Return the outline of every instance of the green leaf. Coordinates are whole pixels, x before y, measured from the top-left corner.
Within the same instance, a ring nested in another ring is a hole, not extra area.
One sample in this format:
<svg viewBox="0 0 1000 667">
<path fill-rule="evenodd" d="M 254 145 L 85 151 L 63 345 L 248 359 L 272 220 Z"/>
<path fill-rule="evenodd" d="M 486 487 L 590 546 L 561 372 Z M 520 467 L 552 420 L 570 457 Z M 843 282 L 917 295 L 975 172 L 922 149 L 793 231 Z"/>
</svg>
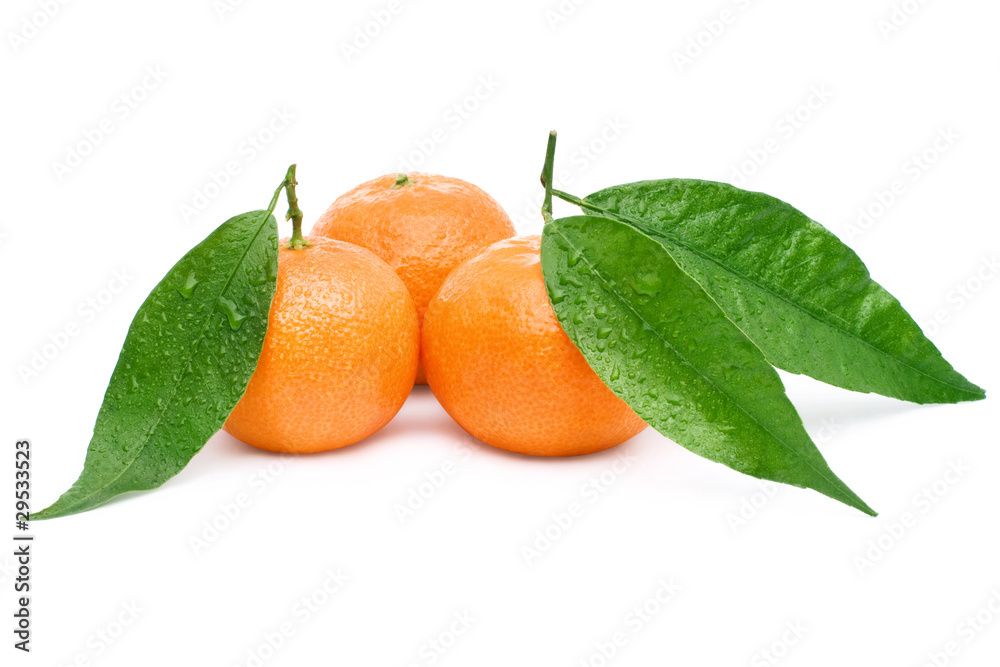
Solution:
<svg viewBox="0 0 1000 667">
<path fill-rule="evenodd" d="M 551 302 L 562 326 L 599 376 L 651 426 L 696 454 L 756 477 L 811 488 L 874 516 L 874 511 L 834 475 L 811 440 L 789 399 L 774 368 L 692 277 L 685 273 L 658 242 L 618 221 L 596 216 L 577 216 L 546 223 L 541 246 L 542 269 Z"/>
<path fill-rule="evenodd" d="M 150 293 L 132 322 L 98 416 L 80 479 L 50 507 L 32 515 L 31 519 L 47 519 L 87 511 L 124 492 L 156 488 L 178 473 L 220 428 L 244 392 L 261 353 L 276 284 L 278 251 L 276 218 L 267 211 L 255 211 L 230 218 L 184 256 Z"/>
<path fill-rule="evenodd" d="M 577 201 L 589 214 L 606 216 L 628 224 L 658 240 L 685 272 L 693 276 L 774 365 L 793 373 L 804 374 L 840 387 L 862 392 L 873 392 L 917 403 L 949 403 L 983 399 L 986 393 L 953 369 L 895 298 L 873 280 L 860 258 L 830 232 L 788 204 L 765 194 L 745 191 L 726 184 L 698 180 L 670 179 L 634 183 L 608 188 Z"/>
</svg>

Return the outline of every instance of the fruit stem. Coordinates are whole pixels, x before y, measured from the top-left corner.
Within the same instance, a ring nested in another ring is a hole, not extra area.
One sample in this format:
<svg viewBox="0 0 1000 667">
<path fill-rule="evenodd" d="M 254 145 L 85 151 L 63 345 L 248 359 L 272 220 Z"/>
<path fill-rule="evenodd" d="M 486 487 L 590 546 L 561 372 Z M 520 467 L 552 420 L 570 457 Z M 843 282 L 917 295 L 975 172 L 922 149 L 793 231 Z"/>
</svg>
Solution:
<svg viewBox="0 0 1000 667">
<path fill-rule="evenodd" d="M 398 173 L 396 179 L 392 189 L 397 189 L 403 187 L 408 186 L 413 184 L 408 177 L 407 173 Z"/>
<path fill-rule="evenodd" d="M 553 194 L 552 185 L 554 166 L 554 157 L 557 137 L 557 133 L 554 129 L 549 134 L 545 160 L 541 176 L 541 182 L 545 190 L 545 196 L 542 208 L 542 213 L 545 224 L 553 220 L 552 211 L 552 196 Z"/>
<path fill-rule="evenodd" d="M 292 164 L 288 169 L 285 180 L 284 185 L 289 208 L 286 216 L 286 220 L 291 220 L 293 225 L 293 230 L 292 235 L 285 247 L 289 249 L 299 249 L 307 247 L 312 244 L 302 236 L 302 225 L 303 213 L 299 207 L 295 188 L 297 184 L 296 177 L 296 164 Z"/>
</svg>

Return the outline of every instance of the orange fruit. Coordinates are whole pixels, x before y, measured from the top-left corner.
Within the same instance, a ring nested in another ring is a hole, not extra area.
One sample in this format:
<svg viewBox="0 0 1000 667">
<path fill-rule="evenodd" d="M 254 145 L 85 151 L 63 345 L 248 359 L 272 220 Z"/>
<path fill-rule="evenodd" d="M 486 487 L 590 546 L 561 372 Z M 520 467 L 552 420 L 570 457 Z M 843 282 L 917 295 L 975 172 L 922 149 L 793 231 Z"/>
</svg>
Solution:
<svg viewBox="0 0 1000 667">
<path fill-rule="evenodd" d="M 500 241 L 453 270 L 427 309 L 422 330 L 421 358 L 430 387 L 442 406 L 466 431 L 487 444 L 518 453 L 546 456 L 571 456 L 595 452 L 620 444 L 643 430 L 645 423 L 603 383 L 558 323 L 547 295 L 540 264 L 540 236 L 529 236 Z"/>
<path fill-rule="evenodd" d="M 284 240 L 280 249 L 276 291 L 269 314 L 269 324 L 260 358 L 246 391 L 223 428 L 242 442 L 270 451 L 300 453 L 324 451 L 350 445 L 378 431 L 398 412 L 412 388 L 418 362 L 419 332 L 415 307 L 406 287 L 390 267 L 368 250 L 347 243 L 319 237 L 306 237 L 313 245 L 302 249 L 287 249 Z"/>
<path fill-rule="evenodd" d="M 495 200 L 475 185 L 456 178 L 415 172 L 407 174 L 389 174 L 364 183 L 338 198 L 312 227 L 312 234 L 346 241 L 369 249 L 391 266 L 405 283 L 413 297 L 421 323 L 428 304 L 452 269 L 494 242 L 514 236 L 515 230 L 507 214 Z M 424 384 L 423 371 L 418 371 L 417 384 Z"/>
</svg>

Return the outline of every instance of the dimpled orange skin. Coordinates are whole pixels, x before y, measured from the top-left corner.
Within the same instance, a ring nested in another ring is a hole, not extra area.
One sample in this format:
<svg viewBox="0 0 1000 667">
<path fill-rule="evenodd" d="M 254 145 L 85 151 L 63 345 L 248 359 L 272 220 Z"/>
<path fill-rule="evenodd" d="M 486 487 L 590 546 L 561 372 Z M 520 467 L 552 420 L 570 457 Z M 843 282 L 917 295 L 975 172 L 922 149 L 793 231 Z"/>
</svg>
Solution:
<svg viewBox="0 0 1000 667">
<path fill-rule="evenodd" d="M 428 304 L 452 269 L 494 242 L 514 236 L 516 232 L 507 214 L 495 200 L 477 186 L 457 178 L 413 172 L 406 175 L 410 184 L 394 188 L 398 174 L 389 174 L 364 183 L 338 198 L 313 226 L 312 234 L 342 240 L 370 249 L 394 269 L 409 289 L 421 321 Z M 425 384 L 422 368 L 418 373 L 417 384 Z"/>
<path fill-rule="evenodd" d="M 294 251 L 281 246 L 275 298 L 272 303 L 262 354 L 246 392 L 224 425 L 225 431 L 249 445 L 276 452 L 307 453 L 335 449 L 358 442 L 382 428 L 400 409 L 413 386 L 418 361 L 419 333 L 415 306 L 400 278 L 381 260 L 365 248 L 320 237 L 307 237 L 314 245 Z"/>
<path fill-rule="evenodd" d="M 538 456 L 572 456 L 596 452 L 618 445 L 642 431 L 646 424 L 602 382 L 560 326 L 547 296 L 540 265 L 540 236 L 529 236 L 500 241 L 454 270 L 430 304 L 424 319 L 421 356 L 430 388 L 448 413 L 468 432 L 485 443 L 510 451 Z"/>
</svg>

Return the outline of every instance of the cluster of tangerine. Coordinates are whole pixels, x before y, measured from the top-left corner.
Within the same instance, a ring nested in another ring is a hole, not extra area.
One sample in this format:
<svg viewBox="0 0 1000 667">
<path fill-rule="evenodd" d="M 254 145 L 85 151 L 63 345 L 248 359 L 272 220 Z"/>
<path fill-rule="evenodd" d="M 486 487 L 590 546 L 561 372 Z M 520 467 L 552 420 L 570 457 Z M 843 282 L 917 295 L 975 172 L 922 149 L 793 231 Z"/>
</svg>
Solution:
<svg viewBox="0 0 1000 667">
<path fill-rule="evenodd" d="M 262 354 L 245 393 L 225 424 L 225 430 L 245 443 L 270 451 L 300 453 L 327 451 L 356 443 L 384 427 L 402 407 L 414 384 L 428 384 L 446 411 L 470 434 L 488 444 L 517 453 L 547 456 L 582 455 L 615 446 L 640 432 L 646 424 L 602 382 L 560 326 L 548 298 L 541 270 L 539 236 L 517 237 L 509 216 L 491 196 L 471 183 L 437 174 L 389 174 L 362 184 L 337 199 L 313 226 L 311 236 L 301 236 L 298 219 L 293 237 L 282 242 L 276 288 Z"/>
</svg>

